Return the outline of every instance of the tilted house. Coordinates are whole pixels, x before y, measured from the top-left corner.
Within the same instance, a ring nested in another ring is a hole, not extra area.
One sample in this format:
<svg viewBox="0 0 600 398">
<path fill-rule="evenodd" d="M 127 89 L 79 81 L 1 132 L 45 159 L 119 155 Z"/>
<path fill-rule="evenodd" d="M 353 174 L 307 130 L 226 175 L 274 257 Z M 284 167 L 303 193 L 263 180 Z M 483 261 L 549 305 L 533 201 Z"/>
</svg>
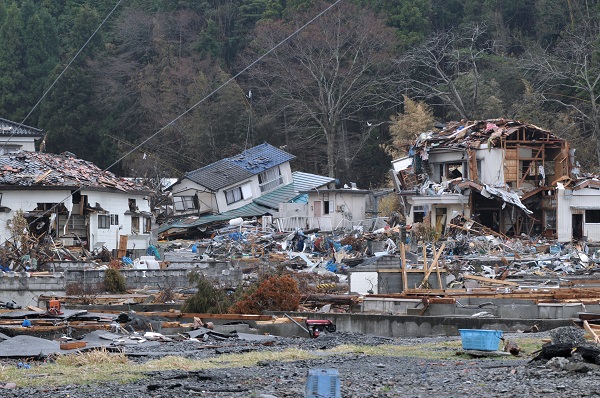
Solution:
<svg viewBox="0 0 600 398">
<path fill-rule="evenodd" d="M 67 246 L 82 246 L 89 250 L 104 246 L 110 250 L 119 249 L 119 242 L 127 242 L 126 248 L 145 250 L 150 242 L 152 221 L 148 200 L 148 188 L 100 169 L 91 162 L 76 158 L 73 154 L 67 153 L 59 155 L 22 151 L 0 156 L 0 237 L 3 243 L 12 238 L 9 223 L 21 210 L 29 225 L 29 230 L 43 240 Z"/>
<path fill-rule="evenodd" d="M 200 215 L 208 213 L 216 214 L 234 210 L 250 203 L 261 196 L 281 186 L 292 183 L 292 174 L 289 162 L 296 157 L 267 143 L 263 143 L 247 150 L 233 157 L 223 159 L 193 171 L 187 173 L 169 188 L 173 197 L 175 209 L 175 215 Z"/>
<path fill-rule="evenodd" d="M 40 129 L 20 124 L 6 119 L 0 118 L 0 155 L 16 152 L 21 150 L 28 151 L 35 151 L 35 141 L 42 138 L 44 134 Z"/>
<path fill-rule="evenodd" d="M 461 123 L 449 123 L 440 130 L 421 133 L 410 147 L 408 159 L 395 161 L 394 175 L 398 191 L 405 205 L 405 214 L 408 224 L 426 221 L 436 228 L 438 233 L 443 234 L 452 222 L 467 219 L 504 235 L 539 234 L 549 237 L 557 237 L 557 214 L 556 181 L 571 174 L 572 155 L 568 142 L 537 126 L 512 120 L 494 119 Z"/>
</svg>

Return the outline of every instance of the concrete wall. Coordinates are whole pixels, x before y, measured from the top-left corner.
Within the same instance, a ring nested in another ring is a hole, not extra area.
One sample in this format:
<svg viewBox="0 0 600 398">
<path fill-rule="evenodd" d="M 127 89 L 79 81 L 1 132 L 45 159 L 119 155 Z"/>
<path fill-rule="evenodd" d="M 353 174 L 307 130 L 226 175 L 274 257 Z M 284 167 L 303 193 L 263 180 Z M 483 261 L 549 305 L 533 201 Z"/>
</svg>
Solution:
<svg viewBox="0 0 600 398">
<path fill-rule="evenodd" d="M 8 273 L 0 278 L 0 301 L 9 301 L 13 300 L 20 306 L 37 305 L 37 299 L 39 295 L 65 294 L 66 285 L 73 283 L 92 287 L 104 281 L 105 270 L 68 268 L 68 263 L 62 272 L 56 272 L 52 276 L 30 277 L 23 273 Z M 121 270 L 129 289 L 157 289 L 167 287 L 190 287 L 189 278 L 190 272 L 195 271 L 201 273 L 207 278 L 217 280 L 221 285 L 234 287 L 241 283 L 243 275 L 240 267 L 233 267 L 229 262 L 214 262 L 172 264 L 168 269 L 154 270 Z"/>
<path fill-rule="evenodd" d="M 343 332 L 351 332 L 391 337 L 407 338 L 414 337 L 459 336 L 459 329 L 476 329 L 499 330 L 506 332 L 513 332 L 530 329 L 534 324 L 542 331 L 547 331 L 562 326 L 572 326 L 571 320 L 541 320 L 537 319 L 529 320 L 516 319 L 451 317 L 413 316 L 405 316 L 362 314 L 306 313 L 297 312 L 287 314 L 296 317 L 308 317 L 312 319 L 328 319 L 335 323 L 338 331 Z M 297 325 L 293 333 L 299 335 L 304 333 Z"/>
</svg>

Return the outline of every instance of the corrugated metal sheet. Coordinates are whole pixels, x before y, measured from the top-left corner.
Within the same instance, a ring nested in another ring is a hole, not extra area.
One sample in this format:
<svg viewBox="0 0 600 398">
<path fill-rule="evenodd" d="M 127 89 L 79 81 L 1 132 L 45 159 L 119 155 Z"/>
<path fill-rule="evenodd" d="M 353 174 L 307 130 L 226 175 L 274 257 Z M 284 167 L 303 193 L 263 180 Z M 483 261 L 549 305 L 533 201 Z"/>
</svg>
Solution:
<svg viewBox="0 0 600 398">
<path fill-rule="evenodd" d="M 300 192 L 305 191 L 316 188 L 326 185 L 335 181 L 335 179 L 330 177 L 323 176 L 307 173 L 297 171 L 293 173 L 293 179 L 296 192 Z"/>
<path fill-rule="evenodd" d="M 293 183 L 283 186 L 260 197 L 254 200 L 255 203 L 274 209 L 278 209 L 280 203 L 292 202 L 299 203 L 307 203 L 307 196 L 301 195 L 299 192 L 322 187 L 335 180 L 334 178 L 296 171 L 292 173 L 293 177 Z"/>
<path fill-rule="evenodd" d="M 215 215 L 208 215 L 193 219 L 189 218 L 178 220 L 170 224 L 163 224 L 157 232 L 162 233 L 170 229 L 179 228 L 183 228 L 188 229 L 218 222 L 224 222 L 236 218 L 245 218 L 258 217 L 272 214 L 273 210 L 259 205 L 255 203 L 251 203 L 237 209 Z"/>
</svg>

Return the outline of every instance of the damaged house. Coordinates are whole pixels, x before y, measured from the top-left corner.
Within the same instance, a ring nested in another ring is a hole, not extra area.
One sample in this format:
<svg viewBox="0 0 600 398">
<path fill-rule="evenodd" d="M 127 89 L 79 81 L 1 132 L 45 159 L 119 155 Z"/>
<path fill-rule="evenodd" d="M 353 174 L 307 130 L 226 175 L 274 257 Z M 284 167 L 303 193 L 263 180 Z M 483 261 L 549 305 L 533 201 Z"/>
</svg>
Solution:
<svg viewBox="0 0 600 398">
<path fill-rule="evenodd" d="M 58 155 L 25 151 L 0 155 L 0 237 L 3 242 L 11 238 L 11 226 L 14 218 L 21 210 L 29 226 L 30 233 L 36 236 L 40 241 L 70 247 L 74 249 L 82 247 L 88 250 L 105 247 L 110 250 L 121 249 L 124 253 L 126 249 L 146 250 L 151 236 L 152 220 L 148 200 L 149 189 L 132 181 L 102 170 L 90 162 L 76 158 L 71 152 Z"/>
<path fill-rule="evenodd" d="M 255 199 L 279 187 L 292 182 L 292 175 L 290 163 L 294 156 L 267 143 L 263 143 L 232 157 L 223 159 L 193 171 L 187 173 L 169 188 L 173 197 L 175 215 L 200 215 L 208 213 L 216 214 L 225 212 L 239 208 L 250 203 Z"/>
<path fill-rule="evenodd" d="M 496 119 L 459 123 L 449 123 L 438 131 L 430 131 L 420 134 L 410 147 L 408 157 L 393 162 L 394 168 L 393 173 L 397 188 L 404 205 L 407 224 L 425 222 L 433 226 L 438 234 L 444 234 L 449 226 L 464 220 L 469 220 L 498 233 L 506 235 L 540 235 L 550 238 L 557 237 L 557 198 L 556 181 L 570 175 L 573 158 L 568 142 L 537 126 L 512 120 Z"/>
<path fill-rule="evenodd" d="M 299 212 L 304 220 L 308 195 L 300 192 L 317 188 L 322 189 L 333 183 L 336 179 L 297 171 L 292 172 L 290 162 L 296 157 L 267 143 L 263 143 L 232 157 L 224 159 L 187 173 L 168 188 L 173 198 L 174 210 L 173 219 L 159 227 L 159 234 L 164 238 L 179 236 L 194 235 L 197 231 L 204 232 L 211 225 L 221 224 L 233 219 L 259 219 L 266 215 L 271 222 L 276 218 L 281 218 L 279 225 L 284 229 L 297 225 Z"/>
</svg>

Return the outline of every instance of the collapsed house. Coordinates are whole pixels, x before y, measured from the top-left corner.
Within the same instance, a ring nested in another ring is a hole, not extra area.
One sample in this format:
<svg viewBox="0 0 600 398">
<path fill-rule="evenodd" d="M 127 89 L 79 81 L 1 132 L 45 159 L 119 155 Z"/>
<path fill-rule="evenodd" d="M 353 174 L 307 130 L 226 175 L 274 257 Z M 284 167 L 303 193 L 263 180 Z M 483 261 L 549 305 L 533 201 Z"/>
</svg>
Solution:
<svg viewBox="0 0 600 398">
<path fill-rule="evenodd" d="M 449 227 L 467 220 L 475 222 L 495 232 L 510 236 L 529 235 L 556 238 L 558 229 L 557 218 L 565 217 L 557 214 L 557 199 L 556 182 L 570 176 L 573 160 L 573 153 L 567 141 L 535 125 L 504 119 L 495 119 L 470 122 L 451 122 L 438 131 L 430 131 L 420 134 L 410 147 L 408 157 L 394 162 L 394 179 L 405 208 L 406 224 L 429 223 L 442 236 Z"/>
<path fill-rule="evenodd" d="M 174 217 L 159 228 L 159 232 L 163 238 L 182 236 L 192 236 L 199 231 L 206 231 L 208 227 L 224 223 L 234 219 L 261 219 L 266 215 L 269 223 L 279 216 L 280 211 L 285 213 L 286 225 L 297 227 L 299 221 L 292 217 L 301 211 L 304 216 L 308 196 L 303 191 L 326 188 L 334 183 L 334 178 L 296 171 L 292 173 L 290 163 L 295 157 L 288 153 L 267 143 L 263 143 L 232 157 L 224 159 L 187 173 L 168 189 L 172 193 L 175 209 Z M 280 209 L 280 204 L 290 204 L 284 209 Z"/>
<path fill-rule="evenodd" d="M 75 251 L 100 249 L 104 247 L 109 250 L 121 250 L 120 256 L 136 248 L 145 250 L 150 241 L 153 222 L 148 201 L 149 188 L 102 170 L 90 162 L 76 158 L 71 152 L 58 155 L 24 151 L 0 155 L 0 235 L 3 242 L 9 242 L 17 246 L 21 245 L 23 237 L 35 238 L 38 243 L 47 243 L 57 247 L 61 246 L 70 247 Z M 20 216 L 26 223 L 18 230 Z M 23 227 L 29 232 L 23 235 Z"/>
</svg>

